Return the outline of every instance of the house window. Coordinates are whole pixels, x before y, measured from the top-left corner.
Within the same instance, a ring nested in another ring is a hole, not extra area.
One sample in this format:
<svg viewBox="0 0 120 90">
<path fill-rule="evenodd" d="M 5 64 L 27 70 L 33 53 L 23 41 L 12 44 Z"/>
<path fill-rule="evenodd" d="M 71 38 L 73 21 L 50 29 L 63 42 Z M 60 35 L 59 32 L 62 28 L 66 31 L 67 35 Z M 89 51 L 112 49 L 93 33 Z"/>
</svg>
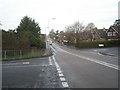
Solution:
<svg viewBox="0 0 120 90">
<path fill-rule="evenodd" d="M 108 32 L 108 36 L 112 36 L 112 32 Z"/>
<path fill-rule="evenodd" d="M 112 32 L 114 30 L 110 29 L 109 31 Z"/>
<path fill-rule="evenodd" d="M 113 36 L 116 36 L 116 32 L 113 32 Z"/>
</svg>

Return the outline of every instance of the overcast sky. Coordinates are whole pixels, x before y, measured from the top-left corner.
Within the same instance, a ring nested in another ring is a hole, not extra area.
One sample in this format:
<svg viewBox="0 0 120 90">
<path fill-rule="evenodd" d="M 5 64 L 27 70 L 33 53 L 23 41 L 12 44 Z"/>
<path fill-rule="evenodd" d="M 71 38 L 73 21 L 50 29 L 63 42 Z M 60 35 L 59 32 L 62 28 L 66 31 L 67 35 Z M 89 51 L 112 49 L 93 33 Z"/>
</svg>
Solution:
<svg viewBox="0 0 120 90">
<path fill-rule="evenodd" d="M 38 22 L 42 30 L 42 33 L 45 33 L 45 28 L 48 33 L 47 26 L 48 28 L 48 20 L 49 22 L 50 28 L 52 28 L 60 30 L 64 30 L 65 26 L 71 25 L 72 24 L 77 21 L 81 22 L 86 25 L 91 22 L 93 22 L 97 28 L 101 28 L 106 27 L 104 28 L 109 28 L 110 24 L 111 26 L 115 20 L 118 19 L 118 1 L 120 0 L 0 0 L 0 23 L 2 23 L 2 27 L 1 25 L 0 28 L 7 30 L 10 29 L 15 29 L 19 25 L 20 21 L 23 17 L 23 16 L 27 15 L 32 18 L 34 18 L 36 22 Z M 51 19 L 53 18 L 57 18 L 55 20 Z"/>
</svg>

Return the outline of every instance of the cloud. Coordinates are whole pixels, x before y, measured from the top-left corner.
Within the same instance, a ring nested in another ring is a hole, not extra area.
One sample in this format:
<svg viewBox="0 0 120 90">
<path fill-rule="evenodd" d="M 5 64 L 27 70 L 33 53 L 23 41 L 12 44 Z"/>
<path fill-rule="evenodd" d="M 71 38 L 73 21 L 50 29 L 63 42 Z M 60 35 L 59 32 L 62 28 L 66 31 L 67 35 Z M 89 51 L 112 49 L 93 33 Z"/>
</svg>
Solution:
<svg viewBox="0 0 120 90">
<path fill-rule="evenodd" d="M 48 19 L 55 17 L 56 19 L 53 23 L 52 19 L 50 23 L 51 25 L 51 27 L 53 27 L 56 29 L 64 29 L 65 26 L 73 23 L 76 21 L 84 22 L 87 23 L 92 22 L 100 28 L 105 27 L 109 28 L 108 27 L 115 21 L 113 20 L 117 19 L 118 11 L 117 13 L 118 6 L 117 8 L 118 2 L 120 0 L 0 0 L 0 20 L 3 25 L 2 28 L 5 29 L 12 29 L 16 28 L 19 24 L 23 16 L 27 15 L 30 17 L 34 18 L 40 25 L 44 33 L 44 31 L 48 25 Z"/>
</svg>

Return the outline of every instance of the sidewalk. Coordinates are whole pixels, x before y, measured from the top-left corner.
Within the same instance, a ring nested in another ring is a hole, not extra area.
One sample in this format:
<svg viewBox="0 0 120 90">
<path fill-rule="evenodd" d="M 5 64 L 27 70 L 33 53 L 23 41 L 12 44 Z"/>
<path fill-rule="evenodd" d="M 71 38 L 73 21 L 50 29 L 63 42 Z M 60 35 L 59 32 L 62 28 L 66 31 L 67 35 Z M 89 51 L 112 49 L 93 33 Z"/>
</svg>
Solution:
<svg viewBox="0 0 120 90">
<path fill-rule="evenodd" d="M 98 51 L 100 52 L 98 53 L 105 55 L 112 56 L 119 57 L 120 49 L 120 48 L 106 48 Z"/>
</svg>

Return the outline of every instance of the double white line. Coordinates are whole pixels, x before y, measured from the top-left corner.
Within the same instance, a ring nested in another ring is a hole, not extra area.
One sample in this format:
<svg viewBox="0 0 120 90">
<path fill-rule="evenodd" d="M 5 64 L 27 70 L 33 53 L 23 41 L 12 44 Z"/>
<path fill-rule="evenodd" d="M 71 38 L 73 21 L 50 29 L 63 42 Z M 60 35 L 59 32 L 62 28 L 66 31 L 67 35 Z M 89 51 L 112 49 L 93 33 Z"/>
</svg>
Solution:
<svg viewBox="0 0 120 90">
<path fill-rule="evenodd" d="M 120 70 L 120 68 L 116 65 L 112 64 L 102 61 L 90 58 L 78 55 L 71 53 L 60 48 L 58 49 L 60 49 L 64 52 L 78 57 L 83 59 L 91 61 L 101 65 L 108 66 L 106 67 L 112 68 L 118 70 Z"/>
</svg>

